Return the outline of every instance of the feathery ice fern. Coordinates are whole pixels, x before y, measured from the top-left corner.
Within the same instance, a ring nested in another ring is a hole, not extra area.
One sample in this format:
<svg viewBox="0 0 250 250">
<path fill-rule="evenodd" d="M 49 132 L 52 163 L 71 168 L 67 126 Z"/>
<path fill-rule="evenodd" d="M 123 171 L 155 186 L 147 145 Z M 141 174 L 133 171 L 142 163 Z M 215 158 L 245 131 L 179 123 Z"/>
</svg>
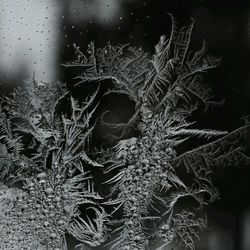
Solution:
<svg viewBox="0 0 250 250">
<path fill-rule="evenodd" d="M 113 80 L 114 86 L 105 94 L 123 94 L 135 102 L 135 112 L 127 123 L 115 124 L 102 120 L 103 124 L 117 132 L 111 135 L 116 146 L 106 152 L 102 150 L 99 156 L 99 162 L 106 166 L 106 173 L 113 173 L 112 178 L 105 183 L 112 186 L 112 199 L 105 204 L 115 206 L 113 214 L 122 209 L 123 216 L 117 223 L 122 224 L 114 231 L 119 233 L 115 240 L 110 243 L 110 249 L 133 250 L 149 249 L 153 239 L 161 240 L 162 244 L 159 249 L 172 244 L 183 249 L 195 249 L 195 239 L 199 237 L 199 230 L 206 228 L 206 219 L 199 215 L 202 208 L 218 198 L 218 194 L 211 182 L 211 175 L 216 168 L 240 164 L 250 164 L 250 158 L 245 155 L 242 143 L 249 129 L 248 125 L 230 133 L 205 129 L 195 129 L 193 123 L 187 122 L 193 111 L 199 107 L 205 108 L 213 103 L 209 88 L 201 84 L 202 74 L 207 71 L 216 67 L 220 60 L 206 54 L 205 42 L 200 50 L 194 53 L 189 51 L 193 24 L 179 29 L 172 15 L 172 31 L 169 37 L 162 36 L 155 48 L 155 54 L 151 57 L 140 49 L 125 45 L 113 46 L 109 44 L 103 48 L 96 49 L 93 43 L 89 44 L 86 55 L 76 47 L 79 55 L 76 62 L 65 64 L 66 67 L 80 65 L 83 69 L 83 74 L 78 77 L 79 83 L 86 83 L 90 80 L 98 82 L 107 79 Z M 178 152 L 177 147 L 192 137 L 203 138 L 207 143 L 189 151 Z M 180 203 L 187 199 L 191 205 L 181 209 Z M 137 135 L 131 135 L 131 128 L 137 128 Z"/>
<path fill-rule="evenodd" d="M 60 87 L 60 83 L 37 85 L 35 81 L 28 82 L 24 89 L 17 89 L 9 96 L 1 97 L 0 114 L 0 168 L 1 172 L 0 203 L 0 249 L 67 249 L 66 234 L 70 234 L 80 242 L 79 247 L 85 249 L 108 244 L 108 248 L 118 250 L 137 250 L 150 249 L 154 240 L 161 240 L 160 250 L 170 245 L 186 249 L 195 249 L 195 239 L 199 237 L 199 231 L 206 228 L 206 219 L 202 214 L 201 209 L 219 197 L 211 181 L 211 176 L 215 168 L 241 164 L 249 164 L 250 160 L 244 153 L 243 142 L 249 130 L 247 125 L 230 133 L 205 129 L 195 129 L 193 123 L 188 121 L 193 111 L 199 107 L 204 108 L 213 103 L 211 94 L 207 87 L 201 84 L 202 74 L 218 65 L 219 59 L 207 55 L 205 43 L 196 53 L 189 52 L 193 24 L 179 29 L 172 15 L 172 31 L 169 38 L 163 35 L 155 48 L 155 53 L 152 57 L 141 49 L 125 45 L 112 46 L 109 42 L 104 48 L 96 49 L 93 43 L 89 44 L 86 55 L 75 46 L 77 53 L 77 61 L 65 64 L 66 67 L 81 65 L 84 73 L 77 78 L 79 85 L 97 81 L 99 87 L 103 80 L 110 79 L 114 84 L 104 95 L 120 94 L 125 95 L 135 103 L 135 110 L 128 122 L 119 124 L 106 122 L 103 114 L 100 119 L 102 124 L 115 132 L 111 135 L 114 145 L 106 150 L 101 150 L 96 154 L 90 151 L 89 144 L 94 127 L 93 115 L 96 110 L 95 102 L 100 87 L 83 101 L 77 100 L 64 88 Z M 90 174 L 85 169 L 85 165 L 97 167 L 105 167 L 104 173 L 113 176 L 103 184 L 111 186 L 111 192 L 105 202 L 94 190 L 94 184 Z M 208 143 L 181 153 L 179 148 L 190 138 L 201 138 Z M 111 221 L 103 206 L 111 206 L 113 217 L 121 210 L 122 219 Z M 109 227 L 118 224 L 114 231 L 115 239 L 105 243 Z M 65 112 L 60 108 L 65 101 L 70 105 L 70 112 Z M 183 205 L 183 201 L 188 201 L 187 205 Z"/>
<path fill-rule="evenodd" d="M 93 102 L 96 93 L 88 98 L 85 103 L 79 103 L 64 89 L 59 88 L 60 83 L 48 84 L 39 87 L 35 82 L 28 82 L 26 88 L 15 90 L 12 95 L 1 99 L 0 139 L 1 145 L 1 165 L 0 214 L 0 249 L 49 249 L 53 250 L 60 249 L 67 249 L 66 234 L 70 234 L 80 242 L 80 248 L 85 250 L 87 246 L 99 246 L 104 240 L 107 232 L 105 224 L 108 220 L 108 216 L 100 204 L 101 197 L 95 192 L 93 182 L 89 173 L 84 170 L 85 164 L 101 167 L 101 165 L 92 160 L 87 156 L 86 151 L 92 130 L 91 118 L 94 111 Z M 60 103 L 64 98 L 70 102 L 71 114 L 66 114 L 57 110 Z M 90 210 L 91 218 L 87 216 Z"/>
</svg>

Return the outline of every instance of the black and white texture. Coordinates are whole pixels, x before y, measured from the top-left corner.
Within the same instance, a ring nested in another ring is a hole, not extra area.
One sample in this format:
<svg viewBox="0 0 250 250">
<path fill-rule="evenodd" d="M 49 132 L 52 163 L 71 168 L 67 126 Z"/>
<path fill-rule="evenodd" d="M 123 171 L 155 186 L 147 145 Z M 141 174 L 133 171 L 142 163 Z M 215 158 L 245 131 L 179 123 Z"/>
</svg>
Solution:
<svg viewBox="0 0 250 250">
<path fill-rule="evenodd" d="M 108 41 L 102 46 L 98 46 L 98 41 L 90 41 L 83 50 L 78 46 L 79 42 L 73 43 L 74 55 L 62 64 L 63 71 L 70 72 L 66 84 L 61 80 L 49 83 L 41 82 L 34 73 L 33 79 L 18 82 L 18 87 L 1 96 L 1 156 L 0 160 L 1 174 L 1 216 L 0 249 L 74 249 L 128 249 L 210 249 L 214 247 L 228 247 L 217 243 L 211 245 L 199 237 L 203 231 L 210 229 L 210 216 L 206 217 L 204 209 L 209 208 L 219 199 L 219 192 L 213 183 L 216 173 L 249 166 L 250 160 L 248 155 L 249 137 L 249 121 L 246 115 L 241 126 L 230 126 L 217 130 L 214 125 L 210 130 L 210 123 L 199 123 L 209 112 L 212 119 L 214 110 L 221 107 L 223 102 L 213 96 L 215 92 L 207 82 L 207 75 L 213 74 L 223 63 L 218 57 L 209 56 L 206 41 L 198 49 L 192 36 L 197 24 L 193 20 L 184 25 L 179 24 L 173 14 L 166 13 L 170 24 L 167 34 L 161 36 L 153 51 L 128 43 L 115 43 Z M 86 6 L 93 12 L 87 19 L 99 8 L 104 8 L 103 3 L 85 1 Z M 118 113 L 114 114 L 112 107 L 112 100 L 118 100 L 115 105 Z M 120 15 L 123 0 L 115 5 Z M 73 11 L 76 16 L 82 12 L 80 7 Z M 240 246 L 247 250 L 247 241 Z M 90 21 L 100 22 L 101 16 Z M 125 105 L 128 112 L 122 113 Z M 102 15 L 112 15 L 108 11 Z M 233 249 L 233 242 L 228 249 Z"/>
</svg>

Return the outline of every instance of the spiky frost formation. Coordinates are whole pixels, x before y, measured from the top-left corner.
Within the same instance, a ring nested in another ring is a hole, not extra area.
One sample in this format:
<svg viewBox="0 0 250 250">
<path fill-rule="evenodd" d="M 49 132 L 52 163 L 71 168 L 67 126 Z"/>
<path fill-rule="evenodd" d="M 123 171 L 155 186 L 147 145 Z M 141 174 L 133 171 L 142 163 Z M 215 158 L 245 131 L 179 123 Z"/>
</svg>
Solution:
<svg viewBox="0 0 250 250">
<path fill-rule="evenodd" d="M 0 139 L 2 148 L 1 167 L 3 171 L 2 180 L 5 184 L 0 191 L 0 200 L 1 212 L 0 223 L 1 227 L 0 240 L 1 249 L 45 249 L 49 250 L 62 249 L 67 249 L 65 234 L 69 233 L 79 241 L 81 247 L 85 249 L 86 245 L 91 246 L 98 246 L 104 241 L 107 231 L 105 223 L 109 219 L 100 203 L 101 198 L 94 190 L 93 182 L 84 168 L 86 163 L 95 167 L 102 167 L 98 163 L 90 159 L 85 151 L 88 145 L 93 128 L 91 118 L 94 111 L 93 102 L 98 90 L 88 98 L 84 104 L 78 103 L 65 89 L 62 95 L 57 96 L 57 100 L 46 100 L 50 96 L 56 96 L 56 92 L 50 92 L 56 88 L 43 85 L 42 89 L 33 83 L 32 88 L 15 92 L 12 97 L 3 97 L 1 104 L 1 135 Z M 70 108 L 70 114 L 65 114 L 61 112 L 56 112 L 57 107 L 64 98 L 68 101 Z M 85 212 L 90 211 L 93 218 L 81 214 L 83 207 Z M 35 121 L 36 114 L 40 118 Z"/>
<path fill-rule="evenodd" d="M 123 93 L 127 95 L 129 92 L 129 98 L 136 102 L 140 101 L 139 100 L 138 91 L 142 83 L 144 83 L 146 74 L 148 73 L 149 56 L 140 48 L 133 47 L 128 44 L 114 46 L 109 43 L 103 48 L 98 48 L 98 50 L 92 41 L 88 46 L 86 53 L 81 52 L 77 46 L 78 50 L 81 54 L 84 59 L 79 61 L 79 57 L 77 60 L 63 64 L 66 67 L 70 67 L 81 66 L 83 70 L 82 74 L 76 78 L 79 84 L 85 83 L 90 80 L 93 81 L 99 81 L 107 79 L 111 79 L 117 83 L 113 89 L 109 90 L 106 94 L 117 93 Z"/>
<path fill-rule="evenodd" d="M 0 163 L 2 177 L 18 177 L 12 174 L 16 171 L 21 172 L 22 170 L 31 172 L 35 170 L 41 171 L 43 170 L 46 154 L 51 147 L 55 146 L 54 142 L 59 135 L 58 127 L 54 125 L 57 120 L 54 117 L 53 111 L 57 101 L 66 91 L 65 87 L 61 87 L 61 83 L 57 82 L 50 84 L 36 85 L 38 84 L 34 81 L 29 80 L 24 83 L 24 86 L 20 86 L 15 89 L 7 96 L 1 96 L 0 119 L 0 140 L 2 156 Z"/>
<path fill-rule="evenodd" d="M 147 249 L 150 244 L 150 232 L 162 241 L 162 247 L 174 243 L 184 249 L 195 249 L 195 239 L 199 239 L 199 231 L 205 229 L 206 222 L 205 218 L 196 215 L 203 208 L 218 198 L 218 194 L 211 182 L 211 175 L 216 168 L 229 166 L 237 164 L 249 164 L 250 159 L 243 154 L 243 148 L 238 147 L 246 137 L 249 130 L 247 126 L 225 135 L 225 132 L 206 130 L 188 129 L 189 124 L 176 125 L 176 121 L 165 117 L 161 114 L 155 114 L 143 105 L 141 114 L 142 118 L 139 126 L 141 133 L 139 137 L 122 140 L 114 147 L 114 154 L 112 158 L 115 162 L 107 172 L 121 169 L 108 183 L 113 184 L 117 194 L 118 210 L 122 205 L 124 226 L 120 235 L 113 245 L 113 249 Z M 214 137 L 223 137 L 190 151 L 177 155 L 175 148 L 191 136 Z M 186 198 L 190 199 L 190 203 L 195 205 L 195 209 L 188 209 L 180 211 L 181 201 Z M 159 226 L 159 230 L 146 229 L 145 225 L 148 220 Z M 185 170 L 190 180 L 186 181 L 182 180 Z"/>
<path fill-rule="evenodd" d="M 145 104 L 141 112 L 142 119 L 139 125 L 142 135 L 138 137 L 120 141 L 115 148 L 116 159 L 120 162 L 120 166 L 127 166 L 111 179 L 109 183 L 114 183 L 119 193 L 117 198 L 123 208 L 124 220 L 125 220 L 123 230 L 121 234 L 117 240 L 119 245 L 118 249 L 136 249 L 140 250 L 148 248 L 149 243 L 149 239 L 144 229 L 146 220 L 160 220 L 163 206 L 166 210 L 162 215 L 170 222 L 163 225 L 174 231 L 167 232 L 174 236 L 163 237 L 162 231 L 157 235 L 161 238 L 174 240 L 182 232 L 172 216 L 176 202 L 183 197 L 192 196 L 197 202 L 200 208 L 217 198 L 217 192 L 212 187 L 209 181 L 209 176 L 202 176 L 206 179 L 203 184 L 201 178 L 189 187 L 178 177 L 179 173 L 175 171 L 172 161 L 175 159 L 177 154 L 174 147 L 183 142 L 175 136 L 185 132 L 184 126 L 179 127 L 174 125 L 174 121 L 170 119 L 165 119 L 161 115 L 152 113 Z M 190 239 L 183 240 L 187 247 L 191 247 L 191 238 L 195 235 L 190 234 Z M 208 194 L 210 196 L 208 202 L 203 198 Z M 212 131 L 218 136 L 225 133 Z M 204 134 L 212 132 L 203 130 Z M 201 223 L 199 228 L 204 228 Z M 196 220 L 202 222 L 202 218 Z M 186 237 L 183 230 L 183 237 Z M 178 227 L 175 231 L 173 227 Z M 117 249 L 113 245 L 111 248 Z M 177 217 L 182 215 L 176 214 Z M 187 229 L 190 226 L 186 225 Z"/>
<path fill-rule="evenodd" d="M 59 81 L 52 83 L 44 83 L 39 85 L 35 80 L 25 80 L 23 85 L 16 88 L 7 96 L 3 96 L 1 100 L 5 110 L 10 114 L 18 119 L 19 117 L 19 126 L 23 125 L 31 129 L 33 127 L 47 128 L 52 125 L 52 114 L 54 107 L 55 103 L 57 102 L 58 98 L 67 92 L 64 85 Z"/>
<path fill-rule="evenodd" d="M 82 246 L 86 245 L 99 246 L 105 240 L 106 234 L 106 228 L 104 224 L 108 219 L 106 213 L 100 208 L 96 207 L 95 199 L 101 198 L 90 190 L 81 188 L 86 177 L 82 176 L 77 176 L 65 181 L 60 174 L 55 175 L 54 170 L 49 177 L 44 173 L 39 174 L 36 179 L 29 179 L 24 191 L 17 189 L 6 189 L 0 198 L 1 202 L 1 238 L 0 236 L 1 249 L 37 249 L 38 245 L 42 249 L 67 249 L 65 234 L 68 233 L 72 234 L 76 239 L 80 241 Z M 92 209 L 96 217 L 93 222 L 89 221 L 86 222 L 80 217 L 79 205 L 88 205 L 88 209 Z"/>
<path fill-rule="evenodd" d="M 210 89 L 201 84 L 202 74 L 218 65 L 219 59 L 207 55 L 205 42 L 200 50 L 194 53 L 189 52 L 193 24 L 179 29 L 171 14 L 172 30 L 169 37 L 162 36 L 155 48 L 155 53 L 152 58 L 140 49 L 132 48 L 127 45 L 115 46 L 108 45 L 103 49 L 96 49 L 93 43 L 89 45 L 86 56 L 81 52 L 84 60 L 65 65 L 70 67 L 78 64 L 83 67 L 83 73 L 79 78 L 80 83 L 85 82 L 90 79 L 100 81 L 108 78 L 113 80 L 114 86 L 106 94 L 124 94 L 135 102 L 135 112 L 127 123 L 113 124 L 103 120 L 103 125 L 113 129 L 115 133 L 110 135 L 116 145 L 106 153 L 103 151 L 102 163 L 107 165 L 107 173 L 115 173 L 106 183 L 113 185 L 112 194 L 115 200 L 111 200 L 106 203 L 111 205 L 118 204 L 114 212 L 122 207 L 123 213 L 121 232 L 110 245 L 112 249 L 133 250 L 149 249 L 151 235 L 162 241 L 162 246 L 174 243 L 183 249 L 195 249 L 195 243 L 194 238 L 198 238 L 198 231 L 205 228 L 205 220 L 197 216 L 199 210 L 219 197 L 211 182 L 211 175 L 216 167 L 241 164 L 249 164 L 250 160 L 244 153 L 243 142 L 249 131 L 249 127 L 245 126 L 231 133 L 206 129 L 194 129 L 194 123 L 190 123 L 187 118 L 191 116 L 193 111 L 199 107 L 205 109 L 213 103 Z M 192 137 L 202 138 L 211 142 L 186 152 L 177 152 L 176 147 Z M 179 210 L 179 203 L 187 197 L 195 206 Z M 130 134 L 132 128 L 137 128 L 140 134 L 136 137 Z M 147 220 L 153 221 L 154 228 L 147 228 Z M 183 177 L 184 171 L 189 179 Z"/>
<path fill-rule="evenodd" d="M 84 182 L 90 178 L 86 176 L 81 175 L 68 179 L 66 177 L 55 164 L 51 171 L 40 173 L 36 177 L 27 179 L 23 190 L 6 188 L 2 190 L 0 198 L 1 202 L 1 226 L 0 249 L 37 249 L 38 245 L 44 249 L 66 249 L 65 233 L 70 232 L 74 237 L 77 233 L 76 223 L 81 224 L 79 205 L 89 205 L 89 208 L 98 214 L 103 216 L 103 220 L 107 219 L 104 211 L 98 209 L 95 205 L 95 199 L 101 198 L 91 190 L 84 186 Z M 104 235 L 104 228 L 100 231 L 95 232 L 90 231 L 85 236 L 83 231 L 81 237 L 76 238 L 84 243 L 90 242 L 96 247 L 102 243 Z M 98 225 L 93 224 L 96 228 Z M 91 241 L 92 237 L 95 240 Z"/>
<path fill-rule="evenodd" d="M 163 224 L 159 229 L 158 234 L 165 244 L 163 244 L 163 246 L 167 246 L 173 242 L 179 242 L 179 245 L 183 244 L 184 247 L 191 249 L 195 249 L 195 239 L 199 239 L 199 235 L 200 231 L 205 229 L 207 227 L 207 223 L 206 218 L 197 218 L 194 213 L 192 213 L 188 211 L 183 210 L 182 212 L 173 216 L 170 223 L 171 223 L 171 227 L 167 224 Z"/>
</svg>

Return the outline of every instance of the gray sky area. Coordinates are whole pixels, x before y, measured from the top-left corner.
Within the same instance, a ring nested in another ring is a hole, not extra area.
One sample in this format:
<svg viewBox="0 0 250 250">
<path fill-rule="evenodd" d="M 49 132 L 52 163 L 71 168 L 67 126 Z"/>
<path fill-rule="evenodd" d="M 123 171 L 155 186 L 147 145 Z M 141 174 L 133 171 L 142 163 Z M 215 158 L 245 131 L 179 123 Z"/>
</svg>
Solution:
<svg viewBox="0 0 250 250">
<path fill-rule="evenodd" d="M 0 11 L 1 11 L 0 20 L 0 70 L 10 74 L 19 71 L 22 65 L 27 68 L 29 75 L 32 75 L 32 71 L 36 71 L 36 76 L 38 80 L 49 81 L 54 80 L 56 76 L 53 69 L 56 62 L 57 48 L 57 43 L 59 38 L 58 31 L 58 18 L 60 15 L 61 9 L 56 0 L 44 0 L 40 1 L 36 0 L 1 0 Z"/>
<path fill-rule="evenodd" d="M 26 68 L 28 75 L 32 76 L 32 72 L 36 71 L 36 79 L 39 81 L 51 82 L 57 79 L 56 69 L 59 63 L 57 60 L 60 47 L 60 40 L 64 38 L 63 23 L 66 15 L 69 22 L 76 24 L 90 22 L 95 22 L 101 25 L 105 26 L 119 22 L 122 14 L 122 4 L 123 0 L 69 0 L 65 1 L 51 0 L 0 0 L 0 71 L 10 75 L 20 71 L 21 67 Z"/>
</svg>

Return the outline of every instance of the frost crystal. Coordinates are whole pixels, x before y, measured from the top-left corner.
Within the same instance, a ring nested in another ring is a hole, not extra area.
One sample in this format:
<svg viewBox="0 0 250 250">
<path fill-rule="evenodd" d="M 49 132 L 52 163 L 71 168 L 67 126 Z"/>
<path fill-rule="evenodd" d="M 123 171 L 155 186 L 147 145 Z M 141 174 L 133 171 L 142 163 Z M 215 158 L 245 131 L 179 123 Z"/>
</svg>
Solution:
<svg viewBox="0 0 250 250">
<path fill-rule="evenodd" d="M 84 86 L 94 82 L 95 91 L 83 100 L 78 100 L 58 82 L 53 85 L 36 86 L 35 81 L 29 83 L 29 88 L 14 91 L 12 95 L 1 99 L 0 126 L 0 163 L 2 184 L 0 190 L 0 249 L 67 249 L 65 234 L 70 233 L 78 242 L 81 249 L 98 246 L 116 250 L 139 250 L 150 249 L 155 239 L 161 242 L 160 250 L 166 246 L 177 247 L 181 249 L 195 249 L 195 240 L 199 238 L 199 231 L 205 229 L 207 220 L 201 213 L 202 208 L 218 198 L 218 194 L 211 181 L 211 176 L 215 168 L 250 163 L 250 159 L 244 150 L 243 143 L 249 132 L 248 124 L 232 132 L 196 128 L 192 118 L 192 112 L 198 108 L 205 109 L 214 103 L 209 89 L 201 83 L 203 73 L 216 67 L 220 63 L 218 59 L 207 55 L 205 42 L 200 50 L 194 53 L 189 52 L 193 24 L 179 29 L 172 15 L 172 31 L 169 37 L 162 36 L 155 48 L 155 54 L 151 57 L 140 48 L 136 48 L 126 45 L 113 46 L 109 43 L 103 48 L 96 49 L 94 43 L 90 43 L 85 54 L 76 46 L 76 61 L 64 64 L 65 67 L 80 67 L 83 71 L 74 87 Z M 90 142 L 95 125 L 94 116 L 97 112 L 96 99 L 100 96 L 99 89 L 105 80 L 111 80 L 113 85 L 104 94 L 105 96 L 124 95 L 134 102 L 134 113 L 128 121 L 123 123 L 111 123 L 105 120 L 103 113 L 98 120 L 102 126 L 109 128 L 112 146 L 94 150 Z M 101 198 L 95 190 L 96 185 L 87 170 L 90 166 L 104 170 L 100 178 L 109 179 L 103 183 L 110 192 L 107 197 Z M 183 150 L 185 143 L 192 138 L 200 138 L 200 145 L 189 150 Z M 112 238 L 107 241 L 109 229 L 113 230 Z M 61 108 L 65 103 L 69 106 L 68 112 Z M 120 218 L 118 211 L 122 211 Z M 109 221 L 112 215 L 114 220 Z"/>
<path fill-rule="evenodd" d="M 101 150 L 99 156 L 100 160 L 106 167 L 106 174 L 114 173 L 112 177 L 105 183 L 112 186 L 112 199 L 105 204 L 112 206 L 118 203 L 113 212 L 114 217 L 118 210 L 122 209 L 122 218 L 118 221 L 122 226 L 117 228 L 116 232 L 120 230 L 118 237 L 110 243 L 110 249 L 133 250 L 149 249 L 153 238 L 161 240 L 163 247 L 169 244 L 176 244 L 183 249 L 194 249 L 199 230 L 205 228 L 206 220 L 198 215 L 201 209 L 219 197 L 211 182 L 211 175 L 215 168 L 239 164 L 249 164 L 250 160 L 244 153 L 243 141 L 249 131 L 249 127 L 245 126 L 231 133 L 207 129 L 196 129 L 190 119 L 192 112 L 199 107 L 205 109 L 215 103 L 212 99 L 211 91 L 201 83 L 203 73 L 216 67 L 220 60 L 214 57 L 207 55 L 205 42 L 200 50 L 194 53 L 189 52 L 193 24 L 182 28 L 178 28 L 175 19 L 170 15 L 172 22 L 172 31 L 169 37 L 162 36 L 155 48 L 155 53 L 152 58 L 141 50 L 127 45 L 113 46 L 109 44 L 104 49 L 96 49 L 93 43 L 89 45 L 86 56 L 81 52 L 84 60 L 66 64 L 68 67 L 80 64 L 83 68 L 83 73 L 79 78 L 79 83 L 86 83 L 91 79 L 98 82 L 107 79 L 111 79 L 115 85 L 107 91 L 106 95 L 120 94 L 125 95 L 135 103 L 135 111 L 128 122 L 117 124 L 102 120 L 102 124 L 114 131 L 109 135 L 113 140 L 114 146 L 107 151 Z M 188 151 L 178 152 L 177 148 L 193 137 L 201 138 L 208 143 Z M 191 205 L 180 210 L 182 201 L 188 198 Z"/>
<path fill-rule="evenodd" d="M 26 89 L 15 91 L 11 97 L 3 97 L 1 104 L 1 135 L 0 139 L 2 152 L 1 161 L 1 167 L 3 171 L 2 178 L 3 184 L 0 191 L 0 249 L 52 249 L 67 249 L 66 234 L 71 234 L 79 241 L 82 248 L 87 245 L 98 246 L 104 241 L 106 234 L 106 227 L 104 223 L 109 219 L 99 202 L 102 198 L 95 192 L 93 182 L 90 175 L 84 169 L 85 163 L 98 167 L 102 166 L 90 159 L 85 151 L 93 128 L 91 124 L 91 116 L 95 109 L 92 105 L 95 95 L 88 98 L 84 104 L 80 104 L 65 90 L 61 89 L 61 93 L 56 93 L 57 83 L 52 87 L 48 85 L 38 86 L 32 81 Z M 70 103 L 71 113 L 67 114 L 56 112 L 57 107 L 64 98 Z M 84 206 L 86 214 L 82 217 L 82 206 Z M 85 218 L 91 210 L 91 219 Z"/>
</svg>

